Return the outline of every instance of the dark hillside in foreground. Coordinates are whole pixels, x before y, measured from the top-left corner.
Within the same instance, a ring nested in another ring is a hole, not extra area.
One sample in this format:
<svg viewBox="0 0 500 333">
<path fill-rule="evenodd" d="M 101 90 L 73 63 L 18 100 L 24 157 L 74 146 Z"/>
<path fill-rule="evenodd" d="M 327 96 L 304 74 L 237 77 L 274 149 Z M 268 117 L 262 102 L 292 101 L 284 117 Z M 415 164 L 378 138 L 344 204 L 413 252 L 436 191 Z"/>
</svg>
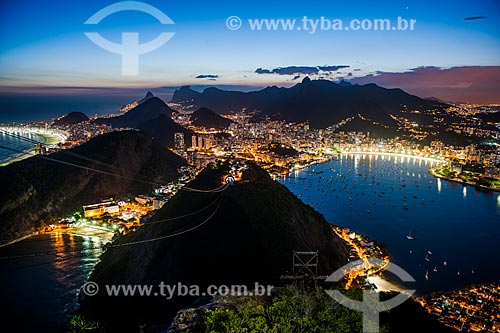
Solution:
<svg viewBox="0 0 500 333">
<path fill-rule="evenodd" d="M 241 180 L 220 193 L 200 193 L 181 190 L 153 217 L 153 221 L 162 220 L 195 212 L 200 212 L 191 216 L 158 224 L 145 225 L 136 232 L 128 235 L 117 241 L 117 245 L 125 243 L 154 239 L 196 226 L 211 216 L 210 220 L 198 228 L 181 235 L 157 241 L 108 249 L 89 279 L 101 285 L 110 284 L 150 284 L 157 285 L 162 281 L 166 284 L 175 284 L 179 282 L 190 285 L 198 285 L 203 288 L 212 285 L 248 284 L 253 287 L 255 282 L 262 284 L 279 282 L 280 275 L 291 271 L 293 250 L 320 250 L 320 274 L 329 274 L 346 262 L 348 252 L 344 243 L 332 231 L 328 222 L 311 207 L 306 205 L 282 185 L 272 180 L 265 171 L 251 163 Z M 104 320 L 113 320 L 122 317 L 123 311 L 129 311 L 128 320 L 163 318 L 176 312 L 180 306 L 190 304 L 194 299 L 185 297 L 167 301 L 157 297 L 130 298 L 106 297 L 100 294 L 93 297 L 82 297 L 81 303 L 84 310 Z M 227 163 L 211 165 L 186 186 L 198 189 L 211 189 L 220 187 L 222 178 L 230 169 Z"/>
<path fill-rule="evenodd" d="M 0 234 L 2 239 L 12 239 L 35 231 L 38 227 L 75 210 L 79 210 L 83 204 L 99 202 L 103 198 L 111 196 L 126 196 L 151 192 L 153 185 L 91 171 L 47 160 L 39 156 L 35 156 L 0 168 L 0 180 L 3 190 L 0 194 Z M 114 166 L 110 167 L 80 159 L 60 151 L 46 157 L 58 160 L 150 182 L 167 182 L 177 178 L 177 168 L 186 164 L 184 160 L 139 131 L 123 131 L 109 133 L 96 137 L 88 142 L 68 151 Z"/>
</svg>

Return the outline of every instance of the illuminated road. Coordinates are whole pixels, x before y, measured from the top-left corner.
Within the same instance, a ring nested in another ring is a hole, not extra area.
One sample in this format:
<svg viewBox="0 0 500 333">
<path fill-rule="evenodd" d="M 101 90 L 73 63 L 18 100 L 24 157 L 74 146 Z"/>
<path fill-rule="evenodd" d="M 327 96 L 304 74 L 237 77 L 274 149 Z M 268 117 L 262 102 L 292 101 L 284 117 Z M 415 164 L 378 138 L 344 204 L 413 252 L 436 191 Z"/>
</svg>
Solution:
<svg viewBox="0 0 500 333">
<path fill-rule="evenodd" d="M 349 233 L 345 229 L 337 227 L 332 227 L 332 230 L 342 239 L 352 247 L 355 251 L 359 259 L 363 261 L 364 265 L 358 269 L 349 271 L 348 277 L 346 282 L 345 289 L 349 289 L 353 282 L 359 277 L 365 277 L 373 275 L 381 272 L 386 269 L 389 263 L 389 257 L 385 257 L 381 258 L 384 262 L 383 266 L 378 267 L 374 267 L 369 260 L 372 256 L 366 253 L 365 249 L 361 247 L 349 237 Z"/>
<path fill-rule="evenodd" d="M 63 131 L 52 129 L 48 129 L 37 127 L 10 126 L 0 126 L 0 132 L 5 132 L 11 134 L 24 134 L 28 133 L 37 134 L 45 138 L 47 141 L 42 143 L 48 146 L 52 146 L 56 145 L 60 142 L 64 142 L 69 135 Z"/>
<path fill-rule="evenodd" d="M 443 157 L 433 157 L 418 155 L 405 154 L 401 153 L 385 152 L 362 151 L 361 151 L 342 151 L 341 154 L 344 155 L 371 155 L 390 156 L 394 156 L 413 159 L 419 159 L 434 162 L 443 163 L 448 161 Z"/>
<path fill-rule="evenodd" d="M 41 142 L 45 147 L 50 148 L 55 148 L 59 143 L 67 141 L 68 134 L 64 132 L 52 129 L 47 129 L 36 127 L 8 126 L 0 126 L 0 134 L 12 136 L 13 135 L 19 135 L 24 137 L 28 134 L 35 134 L 39 136 L 44 138 L 44 142 Z M 25 159 L 35 155 L 34 150 L 34 144 L 31 150 L 26 150 L 25 153 L 13 157 L 0 165 L 1 166 L 7 165 L 11 163 Z"/>
</svg>

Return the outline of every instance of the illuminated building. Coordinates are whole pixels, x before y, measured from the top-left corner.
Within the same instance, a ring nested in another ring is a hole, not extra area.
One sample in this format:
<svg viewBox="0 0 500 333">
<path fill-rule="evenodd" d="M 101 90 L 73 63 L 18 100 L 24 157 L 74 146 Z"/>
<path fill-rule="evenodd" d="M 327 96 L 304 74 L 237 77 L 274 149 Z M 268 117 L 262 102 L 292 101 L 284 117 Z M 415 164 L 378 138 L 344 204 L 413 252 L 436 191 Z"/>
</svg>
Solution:
<svg viewBox="0 0 500 333">
<path fill-rule="evenodd" d="M 105 201 L 107 202 L 96 203 L 98 204 L 85 205 L 83 206 L 84 216 L 85 218 L 89 218 L 98 217 L 103 214 L 106 213 L 112 214 L 119 213 L 119 205 L 114 201 Z"/>
<path fill-rule="evenodd" d="M 156 196 L 153 200 L 153 206 L 154 210 L 157 210 L 163 207 L 163 205 L 167 202 L 169 197 L 164 195 L 162 196 Z"/>
<path fill-rule="evenodd" d="M 199 135 L 197 136 L 193 136 L 192 139 L 192 148 L 207 149 L 212 148 L 214 145 L 214 139 L 213 135 Z"/>
<path fill-rule="evenodd" d="M 141 205 L 145 206 L 153 202 L 154 198 L 155 197 L 151 197 L 144 195 L 140 195 L 136 197 L 135 196 L 134 200 Z"/>
<path fill-rule="evenodd" d="M 176 150 L 180 152 L 184 151 L 185 149 L 184 133 L 175 133 L 174 136 L 174 145 Z"/>
<path fill-rule="evenodd" d="M 47 151 L 45 146 L 39 143 L 36 143 L 34 146 L 34 151 L 36 155 L 46 155 Z"/>
</svg>

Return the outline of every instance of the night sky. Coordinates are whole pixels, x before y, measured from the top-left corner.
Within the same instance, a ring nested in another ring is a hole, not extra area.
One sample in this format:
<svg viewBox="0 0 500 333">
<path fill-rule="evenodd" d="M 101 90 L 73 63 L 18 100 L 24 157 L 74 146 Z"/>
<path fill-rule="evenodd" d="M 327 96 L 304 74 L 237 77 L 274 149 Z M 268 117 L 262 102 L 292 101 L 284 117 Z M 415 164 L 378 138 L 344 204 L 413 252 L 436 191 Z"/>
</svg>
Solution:
<svg viewBox="0 0 500 333">
<path fill-rule="evenodd" d="M 449 100 L 463 100 L 477 102 L 499 103 L 500 89 L 500 3 L 496 0 L 458 1 L 317 1 L 297 2 L 255 1 L 243 3 L 236 1 L 145 1 L 167 15 L 176 24 L 163 26 L 152 16 L 134 10 L 112 14 L 95 26 L 84 25 L 85 21 L 99 10 L 116 2 L 99 0 L 39 1 L 18 0 L 0 3 L 0 93 L 24 92 L 27 87 L 64 87 L 150 87 L 190 85 L 240 85 L 260 87 L 270 85 L 290 86 L 306 75 L 316 78 L 334 79 L 347 78 L 359 83 L 373 82 L 389 87 L 400 87 L 423 97 L 433 96 Z M 349 20 L 356 19 L 386 19 L 395 20 L 399 17 L 416 20 L 415 31 L 315 31 L 251 31 L 248 19 L 295 19 L 299 21 L 305 16 L 314 19 L 321 18 Z M 85 36 L 83 32 L 97 32 L 112 42 L 121 42 L 121 32 L 140 32 L 140 43 L 148 42 L 163 32 L 175 32 L 171 40 L 153 52 L 140 56 L 138 76 L 123 76 L 121 70 L 121 56 L 104 50 L 93 43 Z M 226 18 L 233 15 L 241 17 L 243 24 L 240 30 L 232 31 L 226 27 Z M 340 65 L 349 66 L 335 71 L 311 73 L 311 68 Z M 254 71 L 259 68 L 270 70 L 300 65 L 307 67 L 278 71 L 272 74 L 259 74 Z"/>
</svg>

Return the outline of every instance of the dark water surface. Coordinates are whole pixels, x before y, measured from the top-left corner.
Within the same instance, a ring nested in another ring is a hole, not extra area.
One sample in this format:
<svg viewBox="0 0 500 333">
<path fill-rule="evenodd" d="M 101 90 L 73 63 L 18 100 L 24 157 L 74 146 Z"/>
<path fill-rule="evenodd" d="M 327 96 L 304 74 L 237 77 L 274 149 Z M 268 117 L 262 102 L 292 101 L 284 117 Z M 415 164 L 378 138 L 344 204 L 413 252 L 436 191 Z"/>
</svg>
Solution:
<svg viewBox="0 0 500 333">
<path fill-rule="evenodd" d="M 61 325 L 66 322 L 77 305 L 77 292 L 88 277 L 102 252 L 101 248 L 102 240 L 96 237 L 85 237 L 62 233 L 51 233 L 30 238 L 4 248 L 0 248 L 0 294 L 2 318 L 4 327 L 11 327 L 10 332 L 57 332 Z M 15 258 L 4 258 L 22 255 L 35 255 Z"/>
<path fill-rule="evenodd" d="M 26 152 L 30 151 L 34 149 L 34 144 L 22 139 L 16 138 L 11 135 L 7 135 L 0 131 L 0 146 L 7 147 L 11 149 L 0 148 L 0 164 L 23 154 L 20 152 Z M 45 138 L 41 136 L 34 133 L 23 133 L 19 132 L 13 134 L 32 140 L 32 141 L 45 142 Z"/>
<path fill-rule="evenodd" d="M 344 155 L 326 164 L 310 167 L 281 180 L 289 189 L 318 210 L 332 223 L 343 226 L 387 244 L 391 255 L 391 260 L 405 269 L 417 280 L 416 285 L 417 293 L 421 294 L 439 290 L 449 290 L 464 287 L 472 283 L 497 281 L 500 276 L 500 267 L 497 263 L 500 253 L 500 197 L 498 193 L 478 191 L 471 187 L 439 180 L 427 173 L 432 162 L 392 156 Z M 68 318 L 77 305 L 77 293 L 96 264 L 101 253 L 102 240 L 96 237 L 86 237 L 54 233 L 34 237 L 4 248 L 0 248 L 0 287 L 1 311 L 6 327 L 13 327 L 19 332 L 55 332 Z M 4 258 L 24 254 L 37 254 L 18 258 Z M 414 240 L 407 240 L 406 236 L 411 229 Z M 429 273 L 429 281 L 424 278 L 427 269 Z M 429 250 L 433 253 L 425 260 L 426 254 Z"/>
<path fill-rule="evenodd" d="M 388 246 L 392 261 L 407 270 L 416 280 L 417 294 L 461 288 L 474 283 L 500 281 L 500 267 L 497 262 L 500 257 L 500 193 L 479 191 L 472 187 L 437 179 L 429 174 L 428 170 L 433 162 L 405 157 L 365 155 L 341 155 L 338 159 L 300 171 L 280 181 L 305 202 L 320 211 L 331 223 L 350 228 L 373 239 L 383 242 Z M 409 241 L 406 236 L 411 231 L 414 239 Z M 428 269 L 429 280 L 424 279 Z M 433 255 L 427 255 L 427 251 L 431 251 Z"/>
</svg>

